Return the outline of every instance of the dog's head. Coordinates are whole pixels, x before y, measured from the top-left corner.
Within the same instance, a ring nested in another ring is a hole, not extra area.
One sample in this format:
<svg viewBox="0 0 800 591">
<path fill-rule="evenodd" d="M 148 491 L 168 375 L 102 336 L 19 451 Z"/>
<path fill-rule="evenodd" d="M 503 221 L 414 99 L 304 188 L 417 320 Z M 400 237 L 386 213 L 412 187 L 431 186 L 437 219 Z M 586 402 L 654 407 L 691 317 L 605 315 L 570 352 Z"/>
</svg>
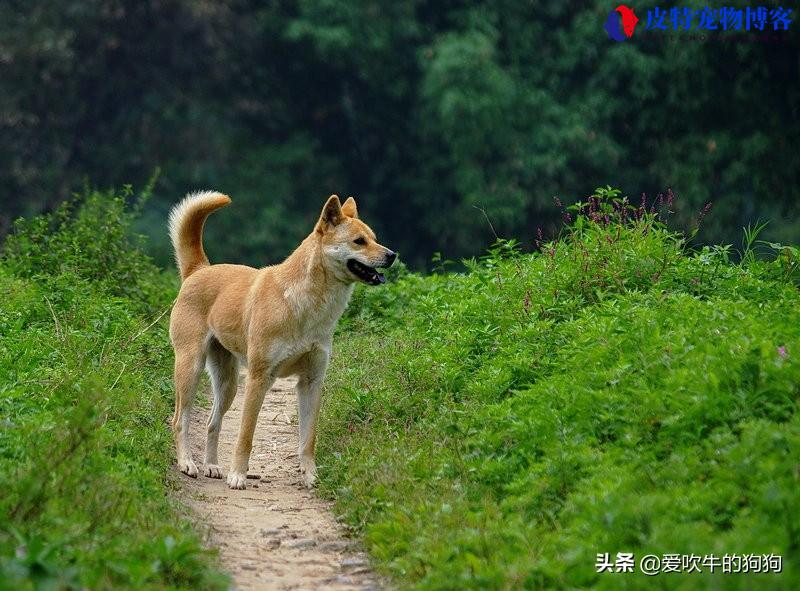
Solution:
<svg viewBox="0 0 800 591">
<path fill-rule="evenodd" d="M 390 267 L 396 258 L 396 253 L 378 243 L 372 229 L 359 219 L 356 203 L 353 197 L 349 197 L 342 205 L 337 195 L 332 195 L 326 202 L 316 226 L 315 231 L 321 241 L 324 263 L 340 279 L 347 282 L 361 281 L 370 285 L 378 285 L 385 282 L 384 276 L 376 269 Z"/>
</svg>

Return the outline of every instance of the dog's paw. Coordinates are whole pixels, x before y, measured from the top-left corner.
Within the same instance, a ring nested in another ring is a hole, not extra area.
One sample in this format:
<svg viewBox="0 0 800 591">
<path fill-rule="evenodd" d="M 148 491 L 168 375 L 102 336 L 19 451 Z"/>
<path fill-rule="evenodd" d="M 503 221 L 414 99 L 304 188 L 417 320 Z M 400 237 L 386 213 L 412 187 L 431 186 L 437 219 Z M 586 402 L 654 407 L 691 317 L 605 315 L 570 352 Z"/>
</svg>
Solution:
<svg viewBox="0 0 800 591">
<path fill-rule="evenodd" d="M 204 469 L 204 476 L 209 478 L 220 479 L 222 478 L 222 472 L 219 466 L 215 464 L 205 464 Z"/>
<path fill-rule="evenodd" d="M 232 471 L 227 474 L 227 483 L 229 488 L 242 490 L 246 489 L 246 474 Z"/>
<path fill-rule="evenodd" d="M 310 473 L 306 472 L 303 476 L 303 482 L 307 489 L 313 489 L 317 483 L 317 478 L 316 473 Z"/>
<path fill-rule="evenodd" d="M 189 459 L 179 461 L 178 464 L 179 470 L 183 473 L 193 478 L 197 478 L 198 474 L 198 469 L 196 465 L 190 457 Z"/>
<path fill-rule="evenodd" d="M 300 470 L 303 477 L 303 481 L 306 487 L 310 489 L 316 485 L 317 479 L 317 471 L 314 459 L 307 457 L 300 457 Z"/>
</svg>

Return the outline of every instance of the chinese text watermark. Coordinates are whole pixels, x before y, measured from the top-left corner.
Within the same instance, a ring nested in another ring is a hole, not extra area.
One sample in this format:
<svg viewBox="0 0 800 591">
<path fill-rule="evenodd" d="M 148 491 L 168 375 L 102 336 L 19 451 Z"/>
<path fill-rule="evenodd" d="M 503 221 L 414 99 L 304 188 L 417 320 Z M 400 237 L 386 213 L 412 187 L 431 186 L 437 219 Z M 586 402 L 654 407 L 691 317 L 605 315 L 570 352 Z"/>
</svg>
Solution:
<svg viewBox="0 0 800 591">
<path fill-rule="evenodd" d="M 595 566 L 598 573 L 633 573 L 638 571 L 650 576 L 669 573 L 712 573 L 719 572 L 727 574 L 746 573 L 782 573 L 782 556 L 773 554 L 725 554 L 721 555 L 711 554 L 704 555 L 688 554 L 648 554 L 638 558 L 633 553 L 619 552 L 613 557 L 608 553 L 597 553 Z"/>
</svg>

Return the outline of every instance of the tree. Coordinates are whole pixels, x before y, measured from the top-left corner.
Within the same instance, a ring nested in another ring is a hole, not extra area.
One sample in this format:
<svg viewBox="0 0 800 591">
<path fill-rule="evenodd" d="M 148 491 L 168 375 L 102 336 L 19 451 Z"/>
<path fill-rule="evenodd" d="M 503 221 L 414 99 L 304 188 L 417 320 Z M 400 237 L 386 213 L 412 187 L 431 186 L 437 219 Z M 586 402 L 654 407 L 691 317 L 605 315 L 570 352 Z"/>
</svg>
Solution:
<svg viewBox="0 0 800 591">
<path fill-rule="evenodd" d="M 476 2 L 297 0 L 293 2 L 154 0 L 7 1 L 0 8 L 0 196 L 3 206 L 0 233 L 12 216 L 50 208 L 87 180 L 96 185 L 143 184 L 158 167 L 162 173 L 142 225 L 162 263 L 169 257 L 163 222 L 167 209 L 188 190 L 211 187 L 231 193 L 235 204 L 208 224 L 213 257 L 259 264 L 284 257 L 310 227 L 323 199 L 332 193 L 354 194 L 383 241 L 401 252 L 406 261 L 421 267 L 436 250 L 453 257 L 475 254 L 495 238 L 486 217 L 500 235 L 530 241 L 538 226 L 553 227 L 559 218 L 551 199 L 577 200 L 602 184 L 620 186 L 634 198 L 672 188 L 678 196 L 678 220 L 686 226 L 708 200 L 716 203 L 702 239 L 737 241 L 740 226 L 757 217 L 770 218 L 773 238 L 797 242 L 800 226 L 792 220 L 800 207 L 800 163 L 792 152 L 800 139 L 798 37 L 790 28 L 768 43 L 720 32 L 714 41 L 689 39 L 692 31 L 666 35 L 645 30 L 649 4 L 635 7 L 641 21 L 629 41 L 610 41 L 603 27 L 611 9 L 604 1 L 583 5 L 487 0 Z"/>
</svg>

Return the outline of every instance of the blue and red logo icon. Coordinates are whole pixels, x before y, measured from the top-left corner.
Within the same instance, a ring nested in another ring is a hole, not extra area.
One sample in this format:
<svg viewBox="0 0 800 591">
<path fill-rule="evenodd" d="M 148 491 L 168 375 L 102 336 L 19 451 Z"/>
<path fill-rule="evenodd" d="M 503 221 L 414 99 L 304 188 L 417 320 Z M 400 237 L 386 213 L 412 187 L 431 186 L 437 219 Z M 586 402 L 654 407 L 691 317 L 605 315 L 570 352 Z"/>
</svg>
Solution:
<svg viewBox="0 0 800 591">
<path fill-rule="evenodd" d="M 610 39 L 619 42 L 625 41 L 631 37 L 639 20 L 635 13 L 633 8 L 624 5 L 620 5 L 610 12 L 604 27 Z"/>
</svg>

